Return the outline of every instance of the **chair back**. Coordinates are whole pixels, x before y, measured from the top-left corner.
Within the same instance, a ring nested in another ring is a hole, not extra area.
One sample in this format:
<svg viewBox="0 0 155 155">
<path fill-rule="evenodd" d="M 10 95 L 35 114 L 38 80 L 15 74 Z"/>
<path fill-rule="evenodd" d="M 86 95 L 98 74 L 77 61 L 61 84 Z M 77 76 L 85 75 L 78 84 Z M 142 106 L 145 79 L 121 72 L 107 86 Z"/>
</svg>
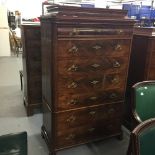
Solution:
<svg viewBox="0 0 155 155">
<path fill-rule="evenodd" d="M 27 155 L 27 132 L 19 132 L 21 133 L 9 134 L 0 136 L 0 155 Z"/>
<path fill-rule="evenodd" d="M 141 121 L 144 121 L 150 118 L 154 118 L 155 116 L 155 81 L 142 81 L 144 82 L 140 82 L 134 85 L 133 88 L 134 111 L 136 112 Z"/>
<path fill-rule="evenodd" d="M 155 144 L 154 146 L 155 140 L 155 118 L 153 119 L 149 119 L 141 123 L 132 131 L 130 139 L 130 146 L 131 144 L 130 150 L 127 150 L 131 152 L 129 153 L 128 151 L 128 154 L 132 153 L 130 154 L 137 155 L 155 155 Z"/>
</svg>

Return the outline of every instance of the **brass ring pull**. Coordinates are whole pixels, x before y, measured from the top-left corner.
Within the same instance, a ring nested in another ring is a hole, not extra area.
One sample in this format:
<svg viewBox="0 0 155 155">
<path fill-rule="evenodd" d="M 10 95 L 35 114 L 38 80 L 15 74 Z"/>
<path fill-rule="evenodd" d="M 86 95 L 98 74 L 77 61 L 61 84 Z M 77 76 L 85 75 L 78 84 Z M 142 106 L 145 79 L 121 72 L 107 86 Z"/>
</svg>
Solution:
<svg viewBox="0 0 155 155">
<path fill-rule="evenodd" d="M 97 97 L 95 96 L 93 96 L 88 99 L 92 100 L 97 100 Z"/>
<path fill-rule="evenodd" d="M 77 71 L 78 67 L 78 66 L 73 64 L 73 65 L 66 70 L 70 71 Z"/>
<path fill-rule="evenodd" d="M 92 128 L 88 129 L 89 132 L 93 132 L 95 129 L 96 128 Z"/>
<path fill-rule="evenodd" d="M 96 45 L 92 47 L 93 49 L 98 50 L 102 48 L 102 46 L 98 45 Z"/>
<path fill-rule="evenodd" d="M 97 68 L 101 66 L 98 64 L 93 64 L 91 65 L 93 68 Z"/>
<path fill-rule="evenodd" d="M 116 60 L 113 64 L 114 69 L 115 68 L 119 68 L 121 66 L 119 62 L 117 61 Z"/>
<path fill-rule="evenodd" d="M 95 85 L 99 83 L 99 81 L 95 80 L 90 82 L 92 83 L 91 84 Z"/>
<path fill-rule="evenodd" d="M 68 104 L 74 105 L 78 103 L 78 100 L 77 99 L 73 99 L 69 101 Z"/>
<path fill-rule="evenodd" d="M 72 83 L 68 85 L 68 88 L 76 88 L 78 86 L 76 82 L 72 82 Z"/>
<path fill-rule="evenodd" d="M 75 138 L 75 134 L 72 134 L 72 133 L 68 135 L 65 139 L 67 140 L 71 140 Z"/>
<path fill-rule="evenodd" d="M 67 120 L 68 123 L 72 123 L 75 122 L 76 118 L 76 117 L 72 115 L 73 116 L 70 116 Z"/>
<path fill-rule="evenodd" d="M 78 52 L 78 47 L 74 45 L 75 46 L 71 47 L 68 51 L 70 52 L 68 53 L 73 53 L 74 54 Z"/>
</svg>

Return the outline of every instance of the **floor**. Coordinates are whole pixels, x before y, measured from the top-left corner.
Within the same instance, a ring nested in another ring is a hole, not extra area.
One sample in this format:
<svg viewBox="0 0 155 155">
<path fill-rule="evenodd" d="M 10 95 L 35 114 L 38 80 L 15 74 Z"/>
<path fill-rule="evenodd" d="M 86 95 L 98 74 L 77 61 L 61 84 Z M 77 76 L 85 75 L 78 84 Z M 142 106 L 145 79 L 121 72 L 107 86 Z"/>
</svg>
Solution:
<svg viewBox="0 0 155 155">
<path fill-rule="evenodd" d="M 48 155 L 48 150 L 46 145 L 44 141 L 41 136 L 40 131 L 42 123 L 42 115 L 41 113 L 37 113 L 30 117 L 27 117 L 23 103 L 22 97 L 22 93 L 20 89 L 20 85 L 19 70 L 22 69 L 22 63 L 21 56 L 17 58 L 16 56 L 11 56 L 13 57 L 0 57 L 0 135 L 1 135 L 23 131 L 27 131 L 28 135 L 28 155 Z M 58 152 L 57 155 L 126 155 L 126 151 L 128 146 L 129 136 L 129 134 L 126 129 L 123 128 L 124 133 L 124 137 L 121 141 L 115 138 L 113 138 L 99 142 L 92 143 L 75 147 L 61 151 Z"/>
</svg>

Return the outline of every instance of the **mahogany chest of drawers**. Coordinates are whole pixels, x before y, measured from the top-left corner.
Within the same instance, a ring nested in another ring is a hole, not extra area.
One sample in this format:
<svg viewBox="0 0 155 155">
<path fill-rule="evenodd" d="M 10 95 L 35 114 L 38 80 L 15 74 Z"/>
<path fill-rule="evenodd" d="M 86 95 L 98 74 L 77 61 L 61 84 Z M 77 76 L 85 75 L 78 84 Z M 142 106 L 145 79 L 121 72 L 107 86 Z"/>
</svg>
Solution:
<svg viewBox="0 0 155 155">
<path fill-rule="evenodd" d="M 40 25 L 35 25 L 25 24 L 23 25 L 22 26 L 22 34 L 23 52 L 22 56 L 23 68 L 24 86 L 23 92 L 24 104 L 26 108 L 28 117 L 29 116 L 32 115 L 35 108 L 37 108 L 41 107 L 42 100 L 42 96 L 41 73 L 41 42 Z"/>
<path fill-rule="evenodd" d="M 50 153 L 52 154 L 61 149 L 113 136 L 121 136 L 122 113 L 126 83 L 131 42 L 134 22 L 131 20 L 123 19 L 127 11 L 115 10 L 81 8 L 62 6 L 51 6 L 51 15 L 42 16 L 41 21 L 42 60 L 42 84 L 43 118 L 42 135 L 47 143 Z"/>
<path fill-rule="evenodd" d="M 155 28 L 134 28 L 134 32 L 132 44 L 131 56 L 130 61 L 128 78 L 127 85 L 126 97 L 125 112 L 125 125 L 130 129 L 132 125 L 131 124 L 131 115 L 132 103 L 133 105 L 131 98 L 131 87 L 136 83 L 141 81 L 150 80 L 155 80 Z"/>
</svg>

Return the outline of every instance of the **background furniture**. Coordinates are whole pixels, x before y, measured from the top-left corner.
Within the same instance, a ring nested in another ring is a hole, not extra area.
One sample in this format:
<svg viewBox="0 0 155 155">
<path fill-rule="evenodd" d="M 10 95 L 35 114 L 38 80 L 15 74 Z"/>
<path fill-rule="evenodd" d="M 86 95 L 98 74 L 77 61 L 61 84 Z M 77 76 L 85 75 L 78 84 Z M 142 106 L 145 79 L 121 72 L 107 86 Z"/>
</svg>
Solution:
<svg viewBox="0 0 155 155">
<path fill-rule="evenodd" d="M 125 109 L 125 120 L 124 124 L 130 129 L 131 129 L 131 123 L 132 111 L 131 111 L 133 103 L 132 104 L 131 97 L 131 87 L 138 82 L 150 80 L 155 80 L 155 41 L 154 28 L 135 28 L 134 30 L 134 34 L 132 43 L 132 47 L 130 61 L 128 77 L 127 88 L 126 94 Z"/>
<path fill-rule="evenodd" d="M 27 112 L 28 117 L 29 116 L 33 114 L 33 109 L 40 107 L 41 107 L 42 103 L 42 98 L 41 77 L 41 42 L 40 29 L 40 25 L 36 24 L 24 24 L 26 25 L 22 25 L 22 33 L 23 53 L 22 57 L 23 65 L 23 75 L 24 81 L 23 79 L 23 84 L 24 90 L 23 88 L 24 102 Z"/>
<path fill-rule="evenodd" d="M 42 134 L 49 148 L 51 154 L 55 154 L 55 152 L 61 149 L 113 136 L 117 136 L 121 137 L 122 133 L 121 129 L 122 119 L 122 113 L 126 83 L 131 42 L 134 22 L 133 20 L 125 19 L 126 11 L 105 9 L 98 9 L 63 6 L 54 5 L 47 8 L 52 15 L 42 16 L 41 21 L 42 58 L 42 83 L 43 115 L 43 119 Z"/>
<path fill-rule="evenodd" d="M 146 120 L 151 118 L 155 118 L 155 86 L 155 81 L 145 81 L 137 83 L 132 87 L 132 100 L 133 98 L 132 113 L 133 118 L 132 121 L 132 128 L 134 128 L 140 123 Z"/>
<path fill-rule="evenodd" d="M 27 143 L 27 132 L 21 132 L 19 133 L 14 133 L 0 136 L 0 154 L 3 155 L 25 155 L 29 154 L 26 152 L 28 152 Z"/>
<path fill-rule="evenodd" d="M 130 142 L 128 150 L 127 155 L 154 155 L 155 153 L 154 140 L 155 142 L 155 118 L 153 119 L 149 119 L 139 124 L 132 132 L 130 138 Z"/>
</svg>

